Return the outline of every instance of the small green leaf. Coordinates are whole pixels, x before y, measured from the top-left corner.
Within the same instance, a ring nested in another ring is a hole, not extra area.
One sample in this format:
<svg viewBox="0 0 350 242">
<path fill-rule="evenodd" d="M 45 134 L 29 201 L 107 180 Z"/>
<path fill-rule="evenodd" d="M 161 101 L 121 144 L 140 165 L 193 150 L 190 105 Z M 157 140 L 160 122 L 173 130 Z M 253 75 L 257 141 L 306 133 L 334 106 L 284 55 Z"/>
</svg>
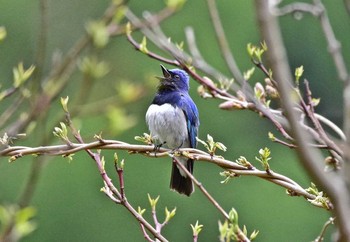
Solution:
<svg viewBox="0 0 350 242">
<path fill-rule="evenodd" d="M 60 122 L 60 127 L 54 127 L 54 129 L 53 134 L 58 137 L 67 142 L 69 141 L 68 136 L 68 130 L 65 124 L 66 123 Z"/>
<path fill-rule="evenodd" d="M 263 102 L 265 102 L 266 93 L 264 88 L 262 84 L 259 82 L 257 82 L 254 87 L 254 89 L 255 97 L 259 100 Z"/>
<path fill-rule="evenodd" d="M 225 152 L 227 149 L 227 147 L 223 144 L 220 142 L 216 142 L 215 145 L 217 148 Z"/>
<path fill-rule="evenodd" d="M 197 220 L 195 225 L 192 225 L 191 223 L 192 233 L 193 231 L 193 236 L 196 236 L 197 237 L 201 231 L 203 227 L 203 225 L 199 224 L 198 221 L 199 220 Z"/>
<path fill-rule="evenodd" d="M 152 138 L 150 134 L 144 133 L 143 136 L 136 136 L 133 138 L 137 141 L 139 141 L 147 144 L 150 145 L 154 143 Z"/>
<path fill-rule="evenodd" d="M 69 96 L 68 96 L 65 98 L 61 97 L 60 101 L 61 103 L 62 109 L 63 107 L 64 112 L 68 113 L 68 107 L 67 107 L 69 99 Z"/>
<path fill-rule="evenodd" d="M 238 215 L 237 211 L 233 208 L 232 207 L 229 213 L 229 220 L 234 226 L 238 226 Z"/>
<path fill-rule="evenodd" d="M 312 105 L 315 107 L 318 106 L 321 100 L 320 98 L 312 98 L 311 103 L 312 101 Z"/>
<path fill-rule="evenodd" d="M 110 70 L 109 66 L 106 62 L 102 61 L 99 61 L 95 56 L 91 56 L 89 57 L 85 57 L 80 60 L 78 64 L 79 70 L 84 74 L 95 79 L 98 79 L 104 77 Z"/>
<path fill-rule="evenodd" d="M 31 76 L 35 69 L 36 68 L 32 65 L 27 69 L 25 70 L 22 62 L 21 61 L 18 65 L 18 67 L 13 69 L 14 80 L 13 85 L 16 89 L 17 88 L 21 85 L 27 80 L 28 80 L 30 76 Z"/>
<path fill-rule="evenodd" d="M 258 230 L 254 230 L 251 234 L 250 236 L 250 240 L 253 240 L 258 236 L 259 232 Z"/>
<path fill-rule="evenodd" d="M 156 206 L 158 201 L 160 197 L 159 195 L 158 197 L 154 199 L 149 195 L 151 194 L 148 194 L 148 198 L 150 205 L 152 209 L 152 211 L 155 211 L 156 210 Z"/>
<path fill-rule="evenodd" d="M 244 235 L 247 235 L 247 229 L 245 224 L 243 227 L 243 231 L 242 231 Z"/>
<path fill-rule="evenodd" d="M 131 35 L 132 31 L 131 23 L 129 21 L 126 25 L 125 29 L 126 35 L 129 35 L 127 36 Z"/>
<path fill-rule="evenodd" d="M 147 209 L 142 209 L 139 205 L 138 207 L 138 214 L 140 214 L 142 216 L 146 210 Z"/>
<path fill-rule="evenodd" d="M 9 138 L 7 133 L 5 132 L 3 136 L 4 137 L 0 137 L 0 143 L 1 145 L 5 145 L 9 144 L 10 139 Z"/>
<path fill-rule="evenodd" d="M 235 162 L 240 165 L 249 168 L 247 169 L 252 169 L 253 167 L 249 161 L 243 156 L 240 156 Z"/>
<path fill-rule="evenodd" d="M 176 47 L 180 50 L 183 51 L 184 46 L 184 42 L 182 40 L 180 43 L 176 43 Z"/>
<path fill-rule="evenodd" d="M 100 48 L 104 47 L 108 44 L 109 40 L 109 35 L 108 30 L 106 24 L 102 21 L 92 21 L 87 24 L 86 29 L 88 33 L 91 37 L 95 46 L 98 48 Z"/>
<path fill-rule="evenodd" d="M 147 45 L 147 38 L 144 36 L 140 44 L 140 51 L 145 54 L 148 54 L 149 50 L 148 52 Z"/>
<path fill-rule="evenodd" d="M 247 51 L 250 57 L 253 58 L 253 55 L 255 51 L 256 47 L 250 43 L 248 43 L 247 46 Z"/>
<path fill-rule="evenodd" d="M 202 143 L 204 147 L 208 149 L 209 149 L 209 148 L 208 144 L 204 141 L 200 139 L 197 137 L 196 138 L 197 142 L 201 143 L 201 145 Z"/>
<path fill-rule="evenodd" d="M 166 206 L 165 211 L 165 221 L 167 224 L 170 220 L 171 219 L 175 216 L 176 212 L 176 207 L 171 211 L 168 210 Z"/>
<path fill-rule="evenodd" d="M 301 67 L 296 68 L 295 73 L 295 79 L 298 86 L 299 84 L 299 80 L 300 78 L 303 74 L 304 70 L 303 66 L 299 66 Z"/>
<path fill-rule="evenodd" d="M 264 149 L 260 149 L 259 152 L 259 157 L 255 157 L 256 160 L 259 161 L 267 172 L 270 170 L 269 161 L 270 160 L 271 160 L 270 154 L 271 154 L 270 150 L 266 147 Z"/>
<path fill-rule="evenodd" d="M 116 23 L 120 23 L 125 17 L 125 15 L 127 11 L 127 7 L 123 6 L 119 6 L 116 10 L 115 14 L 114 15 L 113 21 Z M 120 5 L 119 3 L 118 5 Z"/>
<path fill-rule="evenodd" d="M 254 74 L 255 68 L 256 67 L 252 67 L 252 68 L 243 73 L 243 76 L 245 80 L 249 80 L 252 76 Z"/>
<path fill-rule="evenodd" d="M 268 49 L 268 47 L 265 41 L 264 41 L 260 43 L 261 46 L 264 51 L 267 51 Z"/>
</svg>

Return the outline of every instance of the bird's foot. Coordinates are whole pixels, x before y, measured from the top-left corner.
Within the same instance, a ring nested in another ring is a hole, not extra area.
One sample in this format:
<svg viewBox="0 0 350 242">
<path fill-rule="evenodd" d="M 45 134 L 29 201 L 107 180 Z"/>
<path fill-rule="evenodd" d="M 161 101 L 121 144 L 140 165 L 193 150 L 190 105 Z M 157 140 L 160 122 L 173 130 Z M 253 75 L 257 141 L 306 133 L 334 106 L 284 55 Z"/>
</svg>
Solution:
<svg viewBox="0 0 350 242">
<path fill-rule="evenodd" d="M 160 149 L 165 143 L 166 145 L 166 142 L 165 142 L 158 144 L 154 144 L 154 149 L 153 150 L 155 154 L 156 157 L 157 153 L 157 151 L 158 153 Z"/>
</svg>

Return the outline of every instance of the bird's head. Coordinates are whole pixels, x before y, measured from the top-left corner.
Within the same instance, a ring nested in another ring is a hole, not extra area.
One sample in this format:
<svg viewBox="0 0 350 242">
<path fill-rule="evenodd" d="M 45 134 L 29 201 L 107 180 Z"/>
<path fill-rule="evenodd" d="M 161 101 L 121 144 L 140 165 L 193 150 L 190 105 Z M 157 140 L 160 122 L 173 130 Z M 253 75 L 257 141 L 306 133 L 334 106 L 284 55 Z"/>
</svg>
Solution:
<svg viewBox="0 0 350 242">
<path fill-rule="evenodd" d="M 185 71 L 178 69 L 173 69 L 169 70 L 167 69 L 162 65 L 160 65 L 163 73 L 163 77 L 157 77 L 160 81 L 159 90 L 173 90 L 188 91 L 189 89 L 189 76 Z"/>
</svg>

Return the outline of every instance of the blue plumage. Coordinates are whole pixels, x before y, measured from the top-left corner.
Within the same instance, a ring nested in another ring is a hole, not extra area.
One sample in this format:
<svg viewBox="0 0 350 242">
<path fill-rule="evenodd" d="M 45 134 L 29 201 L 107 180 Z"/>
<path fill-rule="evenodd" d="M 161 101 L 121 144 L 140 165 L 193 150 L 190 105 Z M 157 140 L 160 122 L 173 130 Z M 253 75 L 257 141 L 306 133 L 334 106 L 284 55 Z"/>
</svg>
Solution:
<svg viewBox="0 0 350 242">
<path fill-rule="evenodd" d="M 184 148 L 195 148 L 197 143 L 196 138 L 198 132 L 199 122 L 199 118 L 198 109 L 188 93 L 189 87 L 189 76 L 185 71 L 178 69 L 167 70 L 164 66 L 161 65 L 164 77 L 160 77 L 160 84 L 158 87 L 158 91 L 146 114 L 146 120 L 152 137 L 161 145 L 165 145 L 171 149 Z M 178 192 L 189 196 L 194 190 L 191 179 L 181 170 L 174 164 L 173 165 L 170 187 Z M 185 158 L 177 158 L 184 164 L 191 173 L 193 173 L 193 160 Z"/>
</svg>

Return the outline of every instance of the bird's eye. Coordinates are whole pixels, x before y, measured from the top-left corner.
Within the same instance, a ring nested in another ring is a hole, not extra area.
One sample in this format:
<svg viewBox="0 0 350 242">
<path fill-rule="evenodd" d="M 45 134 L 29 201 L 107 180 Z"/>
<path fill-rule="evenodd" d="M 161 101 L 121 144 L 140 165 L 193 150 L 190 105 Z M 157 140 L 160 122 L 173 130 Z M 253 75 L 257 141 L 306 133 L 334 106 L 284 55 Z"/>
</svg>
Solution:
<svg viewBox="0 0 350 242">
<path fill-rule="evenodd" d="M 180 76 L 176 74 L 177 75 L 174 75 L 175 80 L 176 79 L 179 79 L 180 77 Z"/>
</svg>

